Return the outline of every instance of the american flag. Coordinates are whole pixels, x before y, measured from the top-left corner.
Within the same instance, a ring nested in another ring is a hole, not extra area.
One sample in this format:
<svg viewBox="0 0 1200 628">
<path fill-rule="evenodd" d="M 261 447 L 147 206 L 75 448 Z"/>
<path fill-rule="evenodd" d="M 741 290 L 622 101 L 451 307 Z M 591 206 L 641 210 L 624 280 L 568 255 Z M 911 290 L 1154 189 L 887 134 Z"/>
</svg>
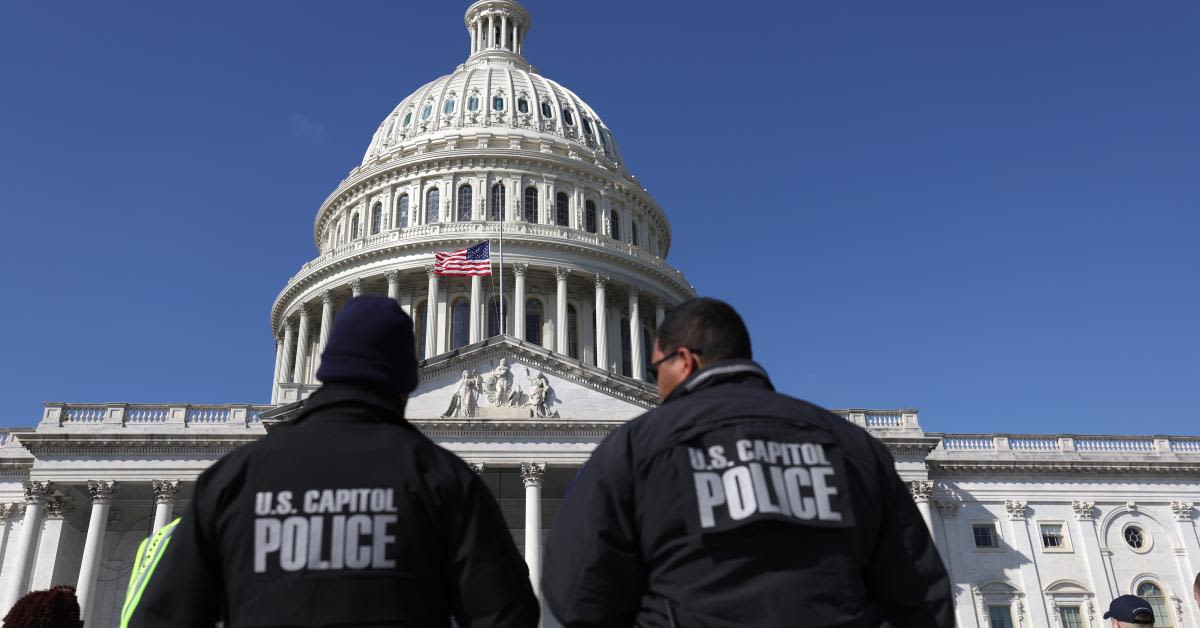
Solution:
<svg viewBox="0 0 1200 628">
<path fill-rule="evenodd" d="M 491 275 L 490 244 L 488 240 L 471 247 L 449 252 L 435 252 L 435 274 L 445 276 L 484 276 Z"/>
</svg>

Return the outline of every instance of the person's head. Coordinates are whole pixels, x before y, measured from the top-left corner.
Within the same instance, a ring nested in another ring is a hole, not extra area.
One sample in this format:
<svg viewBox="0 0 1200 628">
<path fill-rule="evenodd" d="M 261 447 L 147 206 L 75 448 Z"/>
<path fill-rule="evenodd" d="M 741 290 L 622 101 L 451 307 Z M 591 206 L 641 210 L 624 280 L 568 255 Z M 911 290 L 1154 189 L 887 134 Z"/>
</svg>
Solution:
<svg viewBox="0 0 1200 628">
<path fill-rule="evenodd" d="M 66 586 L 55 586 L 48 590 L 28 593 L 17 602 L 3 619 L 3 628 L 78 628 L 82 626 L 79 607 L 74 588 Z"/>
<path fill-rule="evenodd" d="M 412 320 L 393 299 L 376 295 L 364 295 L 350 299 L 337 314 L 317 373 L 317 378 L 323 383 L 349 383 L 367 387 L 403 400 L 417 386 L 418 376 Z"/>
<path fill-rule="evenodd" d="M 1103 619 L 1111 619 L 1113 628 L 1122 628 L 1126 626 L 1151 625 L 1155 624 L 1155 619 L 1152 608 L 1146 600 L 1140 597 L 1132 595 L 1123 595 L 1112 600 L 1108 611 L 1103 615 Z"/>
<path fill-rule="evenodd" d="M 657 331 L 651 357 L 650 374 L 658 382 L 659 397 L 665 400 L 678 385 L 697 371 L 716 362 L 731 359 L 752 359 L 751 343 L 748 331 L 740 315 L 728 304 L 712 298 L 695 298 L 677 305 L 668 312 Z"/>
</svg>

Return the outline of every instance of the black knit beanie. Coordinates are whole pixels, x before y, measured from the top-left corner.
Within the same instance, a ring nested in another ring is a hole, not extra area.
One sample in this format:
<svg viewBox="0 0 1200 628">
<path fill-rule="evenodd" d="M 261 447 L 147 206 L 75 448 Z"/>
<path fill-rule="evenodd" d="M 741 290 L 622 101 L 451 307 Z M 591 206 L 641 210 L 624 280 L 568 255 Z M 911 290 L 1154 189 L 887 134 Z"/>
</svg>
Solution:
<svg viewBox="0 0 1200 628">
<path fill-rule="evenodd" d="M 339 382 L 363 384 L 406 395 L 417 387 L 418 378 L 412 320 L 393 299 L 376 295 L 364 295 L 350 299 L 337 314 L 316 376 L 323 383 Z"/>
</svg>

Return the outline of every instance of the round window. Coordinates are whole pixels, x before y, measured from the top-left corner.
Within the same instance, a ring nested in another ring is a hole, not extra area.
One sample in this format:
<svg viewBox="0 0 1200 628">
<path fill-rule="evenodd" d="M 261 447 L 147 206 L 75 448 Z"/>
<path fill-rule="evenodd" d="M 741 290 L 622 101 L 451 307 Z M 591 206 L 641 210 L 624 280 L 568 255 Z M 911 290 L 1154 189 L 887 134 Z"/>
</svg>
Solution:
<svg viewBox="0 0 1200 628">
<path fill-rule="evenodd" d="M 541 113 L 543 117 L 548 119 L 553 117 L 553 110 L 551 104 L 547 101 L 543 101 L 541 104 Z"/>
<path fill-rule="evenodd" d="M 455 100 L 451 99 L 444 102 L 443 109 L 443 114 L 450 114 L 454 111 L 455 107 Z"/>
<path fill-rule="evenodd" d="M 492 109 L 495 111 L 502 111 L 504 108 L 504 98 L 500 96 L 494 96 L 492 102 Z"/>
<path fill-rule="evenodd" d="M 427 120 L 431 116 L 432 110 L 432 104 L 428 104 L 423 107 L 420 116 L 421 120 Z"/>
<path fill-rule="evenodd" d="M 520 98 L 517 103 L 518 110 L 520 113 L 525 114 L 529 112 L 528 101 L 524 98 Z"/>
<path fill-rule="evenodd" d="M 468 98 L 467 105 L 468 110 L 473 111 L 477 111 L 479 108 L 479 98 L 473 95 Z"/>
<path fill-rule="evenodd" d="M 405 115 L 403 119 L 403 126 L 406 127 L 410 126 L 412 119 L 412 112 L 410 109 Z"/>
<path fill-rule="evenodd" d="M 1122 532 L 1124 540 L 1129 547 L 1135 551 L 1140 552 L 1144 552 L 1149 550 L 1151 544 L 1151 540 L 1144 530 L 1144 529 L 1137 525 L 1127 525 Z"/>
</svg>

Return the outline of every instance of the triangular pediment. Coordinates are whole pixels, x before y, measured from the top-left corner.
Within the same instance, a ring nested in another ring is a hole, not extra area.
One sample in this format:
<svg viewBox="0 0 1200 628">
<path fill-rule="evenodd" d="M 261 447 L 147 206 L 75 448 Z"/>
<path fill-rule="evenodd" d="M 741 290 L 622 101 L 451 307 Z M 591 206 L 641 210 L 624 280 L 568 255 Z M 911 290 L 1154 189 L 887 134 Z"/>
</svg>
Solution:
<svg viewBox="0 0 1200 628">
<path fill-rule="evenodd" d="M 658 404 L 655 388 L 650 384 L 617 375 L 550 351 L 543 347 L 507 336 L 497 336 L 424 361 L 420 363 L 420 384 L 409 399 L 406 414 L 413 419 L 545 419 L 593 421 L 629 420 Z"/>
</svg>

